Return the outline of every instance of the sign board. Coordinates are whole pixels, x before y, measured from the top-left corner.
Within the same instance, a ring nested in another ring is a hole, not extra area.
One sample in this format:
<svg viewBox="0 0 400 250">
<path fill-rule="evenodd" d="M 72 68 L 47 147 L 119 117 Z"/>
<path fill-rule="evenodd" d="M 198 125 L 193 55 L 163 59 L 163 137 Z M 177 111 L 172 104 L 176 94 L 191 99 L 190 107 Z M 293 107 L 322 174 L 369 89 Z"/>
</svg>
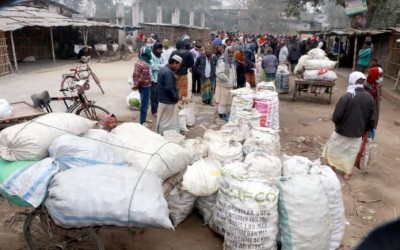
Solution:
<svg viewBox="0 0 400 250">
<path fill-rule="evenodd" d="M 345 11 L 346 15 L 353 15 L 363 13 L 368 11 L 367 5 L 367 1 L 365 0 L 346 0 L 345 3 Z"/>
</svg>

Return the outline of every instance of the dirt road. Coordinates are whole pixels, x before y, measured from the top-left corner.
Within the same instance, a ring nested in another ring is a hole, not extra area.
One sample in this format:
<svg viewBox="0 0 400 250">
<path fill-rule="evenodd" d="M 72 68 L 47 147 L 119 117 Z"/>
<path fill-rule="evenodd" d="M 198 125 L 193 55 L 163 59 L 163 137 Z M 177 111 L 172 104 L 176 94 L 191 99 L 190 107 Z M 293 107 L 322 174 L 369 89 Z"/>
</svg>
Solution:
<svg viewBox="0 0 400 250">
<path fill-rule="evenodd" d="M 355 170 L 350 181 L 344 181 L 342 176 L 338 174 L 341 181 L 348 223 L 343 244 L 343 249 L 351 249 L 375 226 L 395 218 L 400 210 L 400 199 L 396 192 L 400 186 L 400 171 L 396 168 L 400 163 L 400 126 L 394 125 L 394 120 L 398 117 L 400 110 L 384 99 L 381 104 L 381 115 L 376 138 L 379 150 L 377 163 L 375 167 L 365 174 Z M 291 95 L 280 95 L 280 115 L 282 152 L 288 155 L 300 155 L 315 159 L 321 154 L 322 148 L 334 129 L 333 123 L 329 120 L 338 99 L 344 92 L 347 85 L 346 79 L 340 76 L 335 88 L 331 106 L 326 103 L 327 95 L 315 96 L 308 94 L 297 98 L 296 102 L 291 102 Z M 100 236 L 108 249 L 222 249 L 222 240 L 214 235 L 207 227 L 202 226 L 202 219 L 195 211 L 189 218 L 174 231 L 155 229 L 149 229 L 138 234 L 123 228 L 104 229 L 100 230 Z M 125 98 L 130 91 L 126 81 L 133 69 L 133 61 L 127 62 L 120 61 L 106 64 L 99 63 L 91 66 L 99 77 L 106 94 L 102 95 L 96 85 L 92 83 L 92 88 L 88 93 L 89 99 L 95 99 L 97 104 L 116 114 L 119 119 L 125 121 L 138 121 L 138 112 L 130 110 L 125 106 Z M 59 62 L 60 66 L 53 68 L 44 67 L 12 75 L 8 75 L 0 78 L 0 98 L 5 98 L 12 102 L 23 100 L 30 101 L 30 94 L 47 89 L 51 95 L 59 95 L 58 91 L 61 74 L 66 72 L 76 63 L 66 62 Z M 0 202 L 0 249 L 24 249 L 25 245 L 21 233 L 23 216 L 17 216 L 18 208 L 9 206 L 7 202 Z M 199 125 L 213 128 L 221 125 L 216 117 L 216 107 L 202 106 L 196 96 L 198 104 L 196 126 L 190 129 L 189 137 L 195 137 L 202 134 L 203 130 Z M 59 111 L 63 109 L 61 105 L 54 104 Z"/>
</svg>

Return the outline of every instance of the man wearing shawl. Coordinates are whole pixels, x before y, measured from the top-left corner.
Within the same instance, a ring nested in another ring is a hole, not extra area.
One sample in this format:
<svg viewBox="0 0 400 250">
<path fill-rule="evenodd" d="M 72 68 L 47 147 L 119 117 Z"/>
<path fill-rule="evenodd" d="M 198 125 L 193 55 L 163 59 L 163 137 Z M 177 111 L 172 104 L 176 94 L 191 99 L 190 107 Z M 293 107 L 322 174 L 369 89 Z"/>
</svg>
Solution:
<svg viewBox="0 0 400 250">
<path fill-rule="evenodd" d="M 360 72 L 353 72 L 349 77 L 349 85 L 346 93 L 339 100 L 335 108 L 332 119 L 335 124 L 335 130 L 326 144 L 323 151 L 322 156 L 327 159 L 329 165 L 344 172 L 344 179 L 349 179 L 359 151 L 364 133 L 373 129 L 374 127 L 374 102 L 372 98 L 364 89 L 364 83 L 366 79 L 365 75 Z"/>
<path fill-rule="evenodd" d="M 236 76 L 237 78 L 236 72 L 236 68 L 234 62 L 233 55 L 234 57 L 234 51 L 232 47 L 227 47 L 225 51 L 223 56 L 218 59 L 216 70 L 216 88 L 214 98 L 215 101 L 218 105 L 218 110 L 219 118 L 228 121 L 229 119 L 230 108 L 232 101 L 232 97 L 230 91 L 231 90 L 236 87 L 237 83 Z"/>
<path fill-rule="evenodd" d="M 205 55 L 200 55 L 197 60 L 194 68 L 198 70 L 197 74 L 200 76 L 201 86 L 201 92 L 202 100 L 204 104 L 212 105 L 213 95 L 215 87 L 216 73 L 217 57 L 213 55 L 212 46 L 210 45 L 206 45 L 205 50 Z"/>
</svg>

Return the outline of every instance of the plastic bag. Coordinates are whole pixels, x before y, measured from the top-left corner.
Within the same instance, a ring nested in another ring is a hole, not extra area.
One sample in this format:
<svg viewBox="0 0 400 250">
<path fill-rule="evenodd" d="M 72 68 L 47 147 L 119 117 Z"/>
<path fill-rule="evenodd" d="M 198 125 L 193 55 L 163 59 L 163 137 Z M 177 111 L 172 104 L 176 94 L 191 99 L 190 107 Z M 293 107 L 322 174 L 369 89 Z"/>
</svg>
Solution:
<svg viewBox="0 0 400 250">
<path fill-rule="evenodd" d="M 12 114 L 13 110 L 11 106 L 7 100 L 5 99 L 0 99 L 0 117 L 10 117 Z"/>
<path fill-rule="evenodd" d="M 132 91 L 126 98 L 126 102 L 128 107 L 131 109 L 135 110 L 139 110 L 140 109 L 141 101 L 140 101 L 141 99 L 140 94 L 138 90 L 134 91 Z"/>
</svg>

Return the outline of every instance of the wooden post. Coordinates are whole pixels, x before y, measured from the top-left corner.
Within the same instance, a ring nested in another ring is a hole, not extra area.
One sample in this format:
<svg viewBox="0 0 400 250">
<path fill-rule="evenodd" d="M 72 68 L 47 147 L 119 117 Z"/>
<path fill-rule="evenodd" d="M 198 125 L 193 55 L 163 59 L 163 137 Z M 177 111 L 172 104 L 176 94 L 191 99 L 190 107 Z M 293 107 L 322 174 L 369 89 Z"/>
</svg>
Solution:
<svg viewBox="0 0 400 250">
<path fill-rule="evenodd" d="M 18 65 L 16 56 L 15 47 L 13 35 L 13 31 L 10 31 L 10 35 L 12 48 L 14 63 L 16 72 L 18 72 Z"/>
<path fill-rule="evenodd" d="M 351 70 L 355 71 L 356 67 L 357 51 L 358 37 L 356 34 L 355 41 L 354 54 L 353 65 L 353 69 Z"/>
<path fill-rule="evenodd" d="M 340 55 L 342 47 L 341 46 L 341 40 L 342 36 L 339 36 L 339 43 L 338 50 L 337 63 L 336 67 L 338 70 L 339 67 Z"/>
<path fill-rule="evenodd" d="M 51 40 L 52 54 L 54 65 L 56 65 L 55 52 L 54 48 L 54 44 L 53 35 L 52 29 L 50 26 L 50 34 Z"/>
</svg>

